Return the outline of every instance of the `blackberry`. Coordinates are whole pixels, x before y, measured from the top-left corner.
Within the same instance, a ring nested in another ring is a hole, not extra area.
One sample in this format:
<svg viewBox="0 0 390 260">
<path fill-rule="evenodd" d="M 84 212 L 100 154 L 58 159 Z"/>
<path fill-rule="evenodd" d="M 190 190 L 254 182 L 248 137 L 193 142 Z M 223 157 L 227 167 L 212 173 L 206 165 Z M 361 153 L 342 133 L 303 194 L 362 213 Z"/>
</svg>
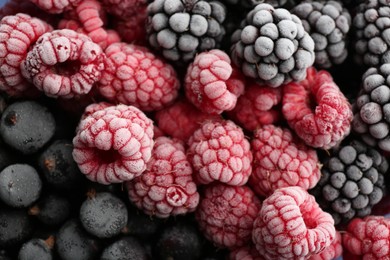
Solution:
<svg viewBox="0 0 390 260">
<path fill-rule="evenodd" d="M 377 68 L 372 67 L 365 72 L 362 77 L 362 85 L 356 100 L 353 104 L 354 118 L 352 122 L 352 129 L 361 136 L 364 142 L 371 146 L 377 146 L 384 151 L 390 151 L 390 84 L 388 80 L 390 73 L 390 64 L 384 64 Z"/>
<path fill-rule="evenodd" d="M 342 4 L 337 1 L 329 0 L 324 2 L 315 2 L 311 1 L 302 3 L 293 8 L 291 12 L 299 17 L 302 21 L 303 26 L 313 39 L 315 44 L 315 65 L 320 68 L 328 68 L 335 64 L 340 64 L 345 61 L 348 54 L 346 41 L 351 23 L 351 17 L 347 9 L 343 8 Z"/>
<path fill-rule="evenodd" d="M 179 63 L 187 63 L 191 62 L 197 53 L 207 50 L 218 48 L 226 30 L 222 24 L 226 17 L 226 6 L 217 0 L 156 0 L 148 5 L 148 13 L 147 32 L 150 45 L 155 49 L 161 52 L 166 59 Z"/>
<path fill-rule="evenodd" d="M 140 244 L 138 240 L 132 237 L 125 237 L 116 241 L 104 249 L 102 254 L 100 260 L 147 260 L 148 256 L 144 247 Z"/>
<path fill-rule="evenodd" d="M 371 214 L 371 208 L 381 200 L 385 192 L 385 174 L 388 169 L 388 163 L 385 157 L 381 155 L 378 151 L 357 140 L 352 140 L 333 150 L 331 156 L 326 159 L 321 170 L 322 174 L 321 178 L 316 187 L 310 191 L 316 197 L 323 210 L 328 211 L 334 219 L 336 224 L 343 224 L 355 217 L 363 217 Z"/>
<path fill-rule="evenodd" d="M 268 4 L 259 4 L 247 14 L 246 18 L 242 23 L 242 28 L 234 32 L 232 39 L 231 57 L 236 66 L 240 67 L 246 76 L 257 79 L 261 83 L 274 87 L 278 87 L 283 84 L 293 81 L 298 81 L 303 80 L 306 76 L 306 69 L 312 65 L 315 57 L 314 52 L 314 41 L 305 30 L 300 19 L 295 15 L 291 14 L 288 10 L 281 8 L 275 8 Z"/>
<path fill-rule="evenodd" d="M 378 66 L 382 64 L 390 62 L 390 30 L 389 26 L 390 22 L 390 6 L 388 0 L 369 0 L 359 5 L 356 9 L 356 14 L 353 19 L 354 35 L 354 48 L 356 52 L 355 58 L 358 63 L 368 66 Z"/>
<path fill-rule="evenodd" d="M 19 251 L 18 258 L 18 260 L 52 260 L 53 258 L 53 254 L 52 250 L 53 244 L 52 239 L 50 239 L 46 241 L 42 239 L 36 238 L 34 238 L 30 240 L 23 244 Z"/>
</svg>

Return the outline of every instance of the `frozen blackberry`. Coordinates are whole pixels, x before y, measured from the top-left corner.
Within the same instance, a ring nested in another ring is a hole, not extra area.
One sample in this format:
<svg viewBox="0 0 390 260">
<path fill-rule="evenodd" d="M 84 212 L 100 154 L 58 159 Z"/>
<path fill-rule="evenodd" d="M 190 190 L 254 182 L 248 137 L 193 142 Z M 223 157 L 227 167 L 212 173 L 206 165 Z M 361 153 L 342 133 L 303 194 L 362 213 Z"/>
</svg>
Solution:
<svg viewBox="0 0 390 260">
<path fill-rule="evenodd" d="M 0 248 L 4 248 L 12 246 L 18 245 L 28 239 L 29 239 L 32 234 L 33 230 L 33 226 L 32 222 L 27 213 L 25 209 L 17 209 L 5 207 L 0 206 Z"/>
<path fill-rule="evenodd" d="M 378 66 L 382 64 L 390 62 L 390 30 L 389 26 L 390 20 L 390 6 L 388 0 L 371 0 L 369 1 L 365 1 L 356 8 L 356 13 L 353 19 L 354 35 L 354 48 L 356 52 L 355 58 L 358 63 L 368 66 Z"/>
<path fill-rule="evenodd" d="M 116 241 L 104 249 L 104 250 L 99 260 L 149 260 L 147 253 L 145 249 L 138 240 L 132 237 L 125 237 Z"/>
<path fill-rule="evenodd" d="M 348 10 L 342 6 L 341 2 L 330 0 L 324 2 L 316 1 L 310 1 L 302 3 L 293 8 L 291 12 L 299 17 L 302 21 L 303 26 L 313 39 L 315 44 L 314 48 L 315 54 L 315 66 L 321 68 L 328 68 L 335 64 L 341 64 L 346 58 L 348 54 L 346 41 L 351 23 L 351 17 Z"/>
<path fill-rule="evenodd" d="M 371 214 L 371 208 L 381 200 L 385 192 L 385 174 L 388 169 L 388 162 L 384 156 L 374 149 L 357 140 L 352 140 L 333 150 L 331 156 L 325 159 L 321 170 L 322 174 L 320 181 L 315 188 L 310 191 L 316 198 L 323 209 L 331 214 L 334 219 L 336 224 L 346 223 L 354 217 L 363 217 Z"/>
<path fill-rule="evenodd" d="M 55 119 L 49 110 L 45 107 L 34 101 L 20 101 L 12 104 L 7 107 L 1 116 L 0 129 L 0 134 L 5 143 L 24 154 L 31 154 L 36 152 L 48 142 L 54 134 L 55 130 Z"/>
<path fill-rule="evenodd" d="M 71 211 L 71 206 L 69 201 L 67 198 L 54 194 L 47 194 L 40 199 L 36 204 L 29 209 L 29 214 L 35 216 L 41 222 L 45 225 L 52 226 L 60 225 L 67 220 L 70 215 Z"/>
<path fill-rule="evenodd" d="M 292 14 L 287 10 L 282 8 L 275 8 L 268 4 L 259 4 L 247 14 L 246 19 L 243 21 L 242 28 L 234 32 L 232 36 L 232 44 L 231 53 L 232 59 L 236 66 L 240 67 L 246 76 L 257 79 L 261 83 L 274 87 L 278 87 L 283 84 L 293 81 L 298 81 L 303 80 L 306 76 L 306 69 L 312 65 L 315 57 L 314 52 L 314 41 L 305 30 L 300 19 L 296 15 Z"/>
<path fill-rule="evenodd" d="M 220 1 L 214 0 L 156 0 L 148 5 L 148 14 L 147 31 L 149 43 L 154 49 L 159 50 L 166 59 L 180 63 L 187 63 L 191 62 L 197 53 L 207 50 L 218 48 L 225 33 L 225 29 L 222 24 L 226 17 L 226 7 Z"/>
<path fill-rule="evenodd" d="M 53 254 L 52 250 L 53 244 L 51 238 L 47 241 L 38 238 L 34 238 L 30 240 L 23 244 L 19 251 L 18 256 L 18 260 L 52 260 L 53 258 Z"/>
</svg>

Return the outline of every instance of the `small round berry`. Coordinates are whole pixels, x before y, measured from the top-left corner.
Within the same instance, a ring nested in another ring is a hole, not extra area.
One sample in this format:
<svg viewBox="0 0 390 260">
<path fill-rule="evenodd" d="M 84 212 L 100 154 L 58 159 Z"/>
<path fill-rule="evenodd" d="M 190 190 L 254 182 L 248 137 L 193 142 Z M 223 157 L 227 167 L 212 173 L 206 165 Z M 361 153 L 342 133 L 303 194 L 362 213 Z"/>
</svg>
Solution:
<svg viewBox="0 0 390 260">
<path fill-rule="evenodd" d="M 132 237 L 124 237 L 114 242 L 105 248 L 101 255 L 100 260 L 116 260 L 120 259 L 133 260 L 149 260 L 146 250 L 138 240 Z"/>
<path fill-rule="evenodd" d="M 18 209 L 1 206 L 0 215 L 0 247 L 5 248 L 19 245 L 31 237 L 34 229 L 32 221 L 28 215 L 26 210 L 22 209 Z"/>
<path fill-rule="evenodd" d="M 51 260 L 53 259 L 53 255 L 52 248 L 53 244 L 51 240 L 47 241 L 38 238 L 34 238 L 30 240 L 23 244 L 19 251 L 18 255 L 18 259 L 21 260 Z"/>
</svg>

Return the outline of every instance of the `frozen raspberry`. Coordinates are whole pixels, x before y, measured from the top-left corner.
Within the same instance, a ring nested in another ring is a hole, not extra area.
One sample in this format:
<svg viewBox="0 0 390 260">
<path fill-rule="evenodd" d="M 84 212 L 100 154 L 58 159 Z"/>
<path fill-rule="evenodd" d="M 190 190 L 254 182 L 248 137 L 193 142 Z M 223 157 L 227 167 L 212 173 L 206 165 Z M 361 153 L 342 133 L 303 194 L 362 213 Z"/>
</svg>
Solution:
<svg viewBox="0 0 390 260">
<path fill-rule="evenodd" d="M 22 65 L 22 72 L 26 77 L 30 77 L 34 85 L 48 96 L 57 97 L 71 98 L 77 95 L 87 94 L 95 83 L 99 80 L 105 67 L 103 61 L 105 56 L 102 50 L 98 45 L 91 41 L 89 37 L 71 30 L 64 29 L 58 30 L 42 35 L 27 55 L 26 59 Z"/>
<path fill-rule="evenodd" d="M 243 94 L 245 85 L 243 76 L 231 66 L 229 57 L 225 52 L 215 49 L 207 52 L 202 52 L 196 56 L 194 62 L 189 65 L 185 78 L 185 89 L 186 97 L 200 110 L 206 113 L 213 114 L 220 114 L 224 111 L 232 110 L 235 107 L 238 97 Z"/>
<path fill-rule="evenodd" d="M 146 164 L 150 159 L 153 146 L 153 122 L 141 111 L 135 107 L 123 105 L 111 106 L 95 112 L 80 121 L 77 133 L 73 140 L 74 149 L 73 156 L 81 171 L 89 179 L 103 184 L 118 183 L 131 180 L 140 175 L 146 168 Z"/>
<path fill-rule="evenodd" d="M 68 9 L 73 7 L 83 1 L 81 0 L 29 0 L 33 3 L 46 12 L 51 13 L 57 13 L 55 14 L 61 13 Z"/>
<path fill-rule="evenodd" d="M 251 244 L 240 247 L 236 248 L 229 253 L 229 260 L 264 260 L 263 257 L 262 258 L 254 245 L 255 244 L 249 243 Z"/>
<path fill-rule="evenodd" d="M 147 0 L 101 0 L 103 6 L 108 13 L 112 14 L 118 18 L 120 17 L 125 18 L 129 18 L 134 15 L 136 15 L 136 12 L 140 9 L 137 9 L 141 6 L 142 6 L 146 7 L 148 2 Z"/>
<path fill-rule="evenodd" d="M 121 38 L 125 42 L 132 43 L 140 45 L 145 46 L 147 45 L 146 36 L 146 32 L 145 28 L 147 19 L 147 8 L 143 6 L 138 7 L 136 12 L 130 16 L 124 17 L 118 17 L 112 20 L 112 27 L 117 31 Z"/>
<path fill-rule="evenodd" d="M 41 35 L 52 30 L 51 26 L 39 19 L 30 17 L 29 15 L 23 14 L 16 14 L 18 15 L 7 16 L 1 19 L 0 24 L 0 90 L 4 91 L 10 95 L 17 96 L 23 95 L 29 88 L 32 92 L 36 88 L 31 88 L 31 84 L 23 77 L 20 67 L 26 57 L 29 50 Z"/>
<path fill-rule="evenodd" d="M 154 137 L 155 139 L 159 137 L 166 136 L 166 135 L 158 126 L 154 125 Z"/>
<path fill-rule="evenodd" d="M 87 106 L 84 111 L 82 115 L 80 120 L 83 120 L 94 113 L 98 111 L 103 110 L 108 107 L 113 106 L 114 106 L 113 104 L 106 102 L 100 102 L 98 103 L 93 103 Z"/>
<path fill-rule="evenodd" d="M 308 145 L 317 148 L 328 149 L 336 145 L 340 142 L 349 134 L 353 117 L 351 105 L 339 88 L 334 82 L 331 76 L 326 70 L 317 71 L 312 67 L 307 70 L 307 76 L 305 80 L 298 82 L 294 82 L 284 85 L 282 103 L 282 112 L 289 125 L 302 140 Z"/>
<path fill-rule="evenodd" d="M 330 246 L 336 237 L 336 232 L 333 219 L 328 213 L 322 211 L 312 195 L 300 187 L 292 186 L 291 187 L 281 188 L 277 190 L 264 201 L 257 217 L 254 223 L 252 237 L 257 249 L 262 256 L 267 259 L 276 259 L 281 260 L 286 259 L 306 259 L 313 255 L 321 253 L 325 248 Z"/>
<path fill-rule="evenodd" d="M 103 96 L 114 103 L 121 103 L 135 106 L 145 111 L 159 110 L 168 105 L 177 97 L 180 85 L 179 80 L 173 67 L 156 56 L 150 51 L 147 48 L 131 44 L 123 43 L 114 43 L 108 47 L 105 51 L 107 57 L 105 61 L 107 68 L 104 72 L 101 80 L 98 85 L 98 89 Z"/>
<path fill-rule="evenodd" d="M 157 124 L 161 130 L 170 136 L 181 140 L 187 142 L 190 137 L 200 126 L 204 122 L 210 120 L 216 120 L 220 117 L 217 115 L 210 115 L 200 111 L 184 98 L 180 98 L 174 103 L 170 106 L 156 112 L 155 117 Z"/>
<path fill-rule="evenodd" d="M 346 232 L 343 236 L 343 248 L 351 253 L 352 255 L 361 257 L 358 259 L 387 259 L 390 254 L 390 219 L 385 218 L 382 216 L 368 216 L 362 219 L 358 218 L 353 219 L 348 225 Z"/>
<path fill-rule="evenodd" d="M 336 231 L 336 236 L 332 243 L 327 247 L 321 253 L 313 255 L 308 259 L 311 260 L 327 260 L 336 259 L 341 256 L 343 252 L 342 243 L 342 237 L 340 232 L 338 231 Z"/>
<path fill-rule="evenodd" d="M 282 93 L 280 88 L 272 88 L 252 81 L 245 86 L 245 93 L 239 97 L 235 108 L 227 113 L 234 121 L 247 130 L 252 131 L 261 126 L 277 122 L 281 117 L 281 113 L 280 109 L 276 107 L 281 101 Z"/>
<path fill-rule="evenodd" d="M 194 211 L 198 205 L 199 201 L 199 194 L 195 183 L 192 176 L 192 169 L 190 164 L 187 159 L 184 146 L 180 141 L 164 137 L 155 138 L 155 144 L 153 148 L 151 160 L 147 164 L 147 169 L 141 176 L 131 181 L 126 183 L 127 188 L 130 201 L 145 213 L 152 216 L 154 215 L 160 218 L 166 218 L 170 216 L 185 214 Z"/>
<path fill-rule="evenodd" d="M 298 186 L 306 190 L 313 188 L 319 181 L 321 173 L 319 167 L 319 161 L 315 149 L 306 146 L 301 140 L 297 138 L 286 128 L 276 127 L 272 125 L 267 125 L 254 131 L 254 137 L 251 143 L 254 158 L 253 165 L 253 171 L 249 181 L 250 185 L 258 195 L 267 196 L 273 193 L 276 189 L 291 186 Z"/>
<path fill-rule="evenodd" d="M 244 185 L 247 181 L 252 171 L 252 161 L 253 157 L 250 148 L 250 143 L 245 137 L 242 129 L 233 122 L 229 120 L 219 120 L 217 121 L 205 121 L 194 133 L 188 141 L 189 147 L 187 153 L 194 169 L 196 180 L 202 184 L 207 184 L 216 181 L 222 182 L 229 185 L 238 186 Z"/>
<path fill-rule="evenodd" d="M 58 21 L 58 16 L 53 14 L 49 14 L 45 12 L 42 12 L 42 9 L 41 9 L 31 2 L 27 0 L 6 0 L 8 1 L 3 1 L 0 5 L 0 20 L 4 17 L 21 13 L 29 15 L 32 17 L 41 19 L 49 24 L 56 24 Z"/>
<path fill-rule="evenodd" d="M 219 247 L 233 248 L 243 246 L 251 241 L 251 236 L 253 223 L 258 214 L 261 204 L 249 187 L 245 186 L 240 187 L 230 186 L 223 184 L 213 184 L 206 187 L 200 203 L 195 214 L 199 226 L 205 237 Z"/>
</svg>

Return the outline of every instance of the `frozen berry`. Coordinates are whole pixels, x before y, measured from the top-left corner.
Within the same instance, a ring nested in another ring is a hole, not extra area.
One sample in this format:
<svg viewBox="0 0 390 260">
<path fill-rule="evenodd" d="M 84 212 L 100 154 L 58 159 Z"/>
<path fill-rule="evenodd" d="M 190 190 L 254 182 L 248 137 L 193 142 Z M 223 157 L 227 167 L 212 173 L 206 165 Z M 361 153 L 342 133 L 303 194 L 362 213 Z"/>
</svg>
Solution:
<svg viewBox="0 0 390 260">
<path fill-rule="evenodd" d="M 40 8 L 46 12 L 50 13 L 54 13 L 58 14 L 63 12 L 67 9 L 72 8 L 72 6 L 76 6 L 81 0 L 29 0 L 38 6 Z"/>
<path fill-rule="evenodd" d="M 343 251 L 342 242 L 342 237 L 340 232 L 338 231 L 336 231 L 336 236 L 332 243 L 327 247 L 321 253 L 313 255 L 308 259 L 313 260 L 323 260 L 336 259 L 341 256 L 342 256 Z"/>
<path fill-rule="evenodd" d="M 15 246 L 23 242 L 31 237 L 33 230 L 33 224 L 27 213 L 24 209 L 7 208 L 0 205 L 0 248 L 5 248 L 11 246 Z"/>
<path fill-rule="evenodd" d="M 56 226 L 62 224 L 67 220 L 71 213 L 71 205 L 69 200 L 65 197 L 60 196 L 55 194 L 46 194 L 40 198 L 36 204 L 29 208 L 29 214 L 36 217 L 39 221 L 45 225 L 50 226 Z"/>
<path fill-rule="evenodd" d="M 126 226 L 122 231 L 123 234 L 133 236 L 142 240 L 147 241 L 154 238 L 154 237 L 162 226 L 166 220 L 163 219 L 152 217 L 149 215 L 147 215 L 135 208 L 129 210 L 128 220 Z"/>
<path fill-rule="evenodd" d="M 112 27 L 117 31 L 121 38 L 123 42 L 132 43 L 139 45 L 145 46 L 147 45 L 146 32 L 145 28 L 147 21 L 147 7 L 142 5 L 141 6 L 127 9 L 128 10 L 136 10 L 132 15 L 123 17 L 122 15 L 118 17 L 111 22 L 113 22 Z M 114 5 L 117 6 L 119 5 Z"/>
<path fill-rule="evenodd" d="M 255 246 L 251 243 L 248 244 L 250 245 L 241 246 L 243 247 L 238 247 L 230 251 L 229 256 L 229 260 L 264 260 L 263 257 L 261 257 Z"/>
<path fill-rule="evenodd" d="M 147 260 L 149 259 L 145 249 L 136 238 L 130 237 L 124 237 L 114 242 L 105 248 L 101 255 L 100 260 L 116 260 L 120 259 L 133 260 Z"/>
<path fill-rule="evenodd" d="M 134 15 L 136 15 L 136 12 L 139 11 L 139 8 L 147 5 L 148 1 L 146 0 L 102 0 L 103 6 L 107 12 L 115 16 L 115 18 L 119 18 L 121 17 L 127 19 Z"/>
<path fill-rule="evenodd" d="M 24 243 L 20 249 L 18 255 L 18 260 L 52 260 L 53 258 L 53 251 L 52 253 L 53 242 L 49 242 L 50 240 L 46 241 L 42 239 L 36 238 L 34 238 Z"/>
<path fill-rule="evenodd" d="M 246 183 L 252 171 L 252 161 L 253 157 L 250 148 L 250 143 L 246 138 L 241 128 L 236 125 L 233 121 L 227 120 L 217 121 L 205 121 L 194 133 L 190 138 L 188 142 L 189 147 L 187 153 L 194 169 L 194 175 L 196 180 L 202 184 L 207 184 L 216 181 L 222 182 L 229 185 L 240 186 Z"/>
</svg>

